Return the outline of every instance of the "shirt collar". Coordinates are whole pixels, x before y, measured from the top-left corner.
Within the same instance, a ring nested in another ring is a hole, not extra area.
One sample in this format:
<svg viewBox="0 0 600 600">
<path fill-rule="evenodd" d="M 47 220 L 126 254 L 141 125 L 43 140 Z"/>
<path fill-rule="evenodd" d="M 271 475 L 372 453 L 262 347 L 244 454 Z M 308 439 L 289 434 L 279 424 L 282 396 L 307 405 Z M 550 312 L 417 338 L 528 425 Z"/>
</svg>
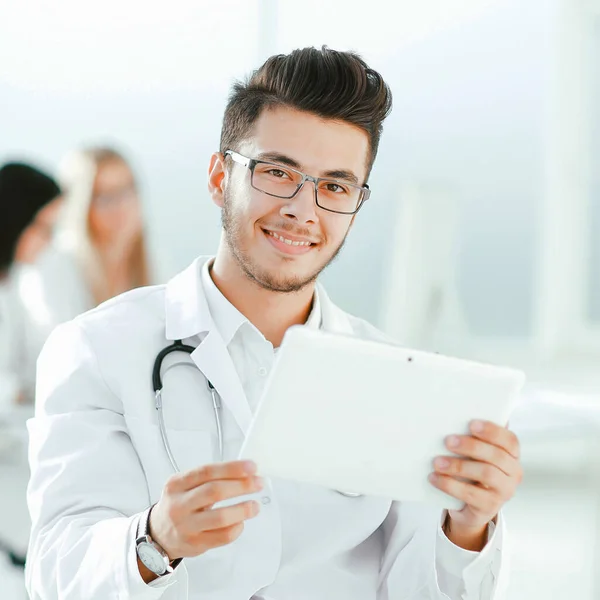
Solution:
<svg viewBox="0 0 600 600">
<path fill-rule="evenodd" d="M 200 256 L 190 266 L 172 278 L 166 285 L 164 300 L 166 335 L 166 340 L 186 339 L 209 331 L 216 326 L 209 309 L 204 288 L 202 284 L 202 274 L 205 263 L 212 261 L 214 257 Z M 354 332 L 351 320 L 345 312 L 334 304 L 323 287 L 317 282 L 315 287 L 314 306 L 307 323 L 311 327 L 318 327 L 331 332 L 350 335 Z M 210 283 L 214 284 L 209 275 Z"/>
<path fill-rule="evenodd" d="M 322 323 L 321 302 L 319 296 L 318 286 L 315 286 L 313 297 L 313 302 L 312 306 L 311 311 L 305 325 L 311 329 L 320 329 Z"/>
<path fill-rule="evenodd" d="M 208 308 L 214 323 L 225 344 L 228 345 L 242 325 L 248 321 L 246 317 L 234 306 L 229 302 L 215 284 L 210 274 L 210 269 L 214 260 L 209 260 L 202 266 L 201 277 L 201 281 L 208 306 Z"/>
<path fill-rule="evenodd" d="M 201 277 L 201 281 L 208 306 L 209 311 L 216 327 L 223 340 L 225 345 L 229 345 L 237 332 L 243 325 L 247 324 L 257 331 L 256 329 L 242 313 L 229 302 L 215 284 L 210 274 L 210 268 L 213 262 L 211 259 L 202 266 Z M 321 304 L 317 290 L 315 289 L 312 308 L 305 325 L 312 329 L 319 329 L 321 326 Z"/>
</svg>

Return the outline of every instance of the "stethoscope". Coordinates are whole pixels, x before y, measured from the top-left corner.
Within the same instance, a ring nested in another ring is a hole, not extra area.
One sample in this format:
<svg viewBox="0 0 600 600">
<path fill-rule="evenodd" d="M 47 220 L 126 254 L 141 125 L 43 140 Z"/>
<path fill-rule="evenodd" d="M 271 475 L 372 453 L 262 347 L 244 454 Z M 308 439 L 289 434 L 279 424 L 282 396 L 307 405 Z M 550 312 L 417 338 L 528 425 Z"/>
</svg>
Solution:
<svg viewBox="0 0 600 600">
<path fill-rule="evenodd" d="M 177 352 L 183 352 L 190 355 L 194 352 L 196 348 L 190 345 L 183 344 L 181 340 L 175 340 L 173 344 L 169 345 L 159 352 L 155 360 L 152 373 L 152 380 L 155 397 L 155 406 L 158 417 L 159 428 L 163 445 L 170 462 L 175 472 L 181 472 L 170 446 L 166 429 L 164 418 L 162 395 L 163 387 L 161 374 L 163 361 L 170 354 Z M 222 404 L 218 393 L 208 378 L 206 380 L 211 396 L 218 438 L 219 454 L 222 463 L 224 460 L 224 448 L 221 416 Z M 338 491 L 339 494 L 351 498 L 357 498 L 362 494 Z M 171 368 L 179 365 L 172 365 Z M 183 363 L 182 366 L 189 363 Z"/>
</svg>

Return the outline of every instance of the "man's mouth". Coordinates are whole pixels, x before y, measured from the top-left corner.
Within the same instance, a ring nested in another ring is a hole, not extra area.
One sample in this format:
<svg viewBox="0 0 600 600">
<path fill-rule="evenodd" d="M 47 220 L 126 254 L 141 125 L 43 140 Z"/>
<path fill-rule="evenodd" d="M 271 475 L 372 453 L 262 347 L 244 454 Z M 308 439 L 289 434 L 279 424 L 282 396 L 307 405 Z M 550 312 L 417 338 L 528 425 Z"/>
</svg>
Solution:
<svg viewBox="0 0 600 600">
<path fill-rule="evenodd" d="M 281 252 L 288 254 L 303 254 L 309 251 L 317 243 L 305 237 L 295 236 L 291 234 L 262 229 L 266 236 L 273 246 Z"/>
<path fill-rule="evenodd" d="M 269 235 L 282 242 L 289 245 L 296 246 L 310 246 L 314 244 L 311 241 L 290 239 L 285 237 L 284 236 L 271 231 L 267 231 L 268 235 Z"/>
</svg>

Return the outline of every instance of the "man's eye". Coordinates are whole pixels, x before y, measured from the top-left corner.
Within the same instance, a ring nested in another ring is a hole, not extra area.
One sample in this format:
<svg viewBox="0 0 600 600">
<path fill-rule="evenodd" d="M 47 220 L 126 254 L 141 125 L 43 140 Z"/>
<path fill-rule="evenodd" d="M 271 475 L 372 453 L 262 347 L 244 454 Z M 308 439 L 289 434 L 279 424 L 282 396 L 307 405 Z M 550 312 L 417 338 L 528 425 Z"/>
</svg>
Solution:
<svg viewBox="0 0 600 600">
<path fill-rule="evenodd" d="M 347 192 L 346 187 L 345 189 L 342 185 L 335 183 L 326 183 L 326 188 L 328 192 L 337 193 L 343 193 Z"/>
<path fill-rule="evenodd" d="M 269 174 L 277 178 L 283 178 L 287 177 L 287 173 L 279 169 L 272 169 L 268 171 L 268 175 Z"/>
</svg>

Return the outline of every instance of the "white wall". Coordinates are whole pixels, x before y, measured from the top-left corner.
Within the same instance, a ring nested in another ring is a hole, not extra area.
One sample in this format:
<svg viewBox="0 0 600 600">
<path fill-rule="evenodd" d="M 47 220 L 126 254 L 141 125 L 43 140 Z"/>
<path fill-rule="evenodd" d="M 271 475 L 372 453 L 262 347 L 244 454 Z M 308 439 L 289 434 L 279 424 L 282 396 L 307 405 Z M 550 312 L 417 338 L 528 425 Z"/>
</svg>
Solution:
<svg viewBox="0 0 600 600">
<path fill-rule="evenodd" d="M 600 7 L 593 27 L 594 35 L 590 51 L 591 57 L 590 63 L 592 67 L 591 72 L 592 86 L 591 102 L 592 110 L 592 123 L 590 139 L 592 163 L 591 168 L 591 217 L 590 221 L 591 249 L 589 268 L 590 287 L 588 301 L 588 309 L 587 313 L 591 320 L 600 324 L 600 235 L 597 234 L 600 230 Z"/>
<path fill-rule="evenodd" d="M 258 0 L 245 1 L 227 0 L 216 3 L 175 1 L 171 5 L 107 0 L 91 11 L 89 4 L 71 0 L 49 3 L 28 0 L 2 4 L 0 15 L 0 162 L 15 156 L 34 160 L 53 169 L 66 151 L 83 141 L 115 140 L 131 152 L 144 183 L 150 232 L 158 259 L 159 277 L 167 277 L 188 264 L 196 255 L 214 251 L 219 237 L 219 213 L 206 194 L 206 177 L 209 155 L 217 148 L 222 114 L 230 84 L 256 66 L 258 51 Z"/>
</svg>

